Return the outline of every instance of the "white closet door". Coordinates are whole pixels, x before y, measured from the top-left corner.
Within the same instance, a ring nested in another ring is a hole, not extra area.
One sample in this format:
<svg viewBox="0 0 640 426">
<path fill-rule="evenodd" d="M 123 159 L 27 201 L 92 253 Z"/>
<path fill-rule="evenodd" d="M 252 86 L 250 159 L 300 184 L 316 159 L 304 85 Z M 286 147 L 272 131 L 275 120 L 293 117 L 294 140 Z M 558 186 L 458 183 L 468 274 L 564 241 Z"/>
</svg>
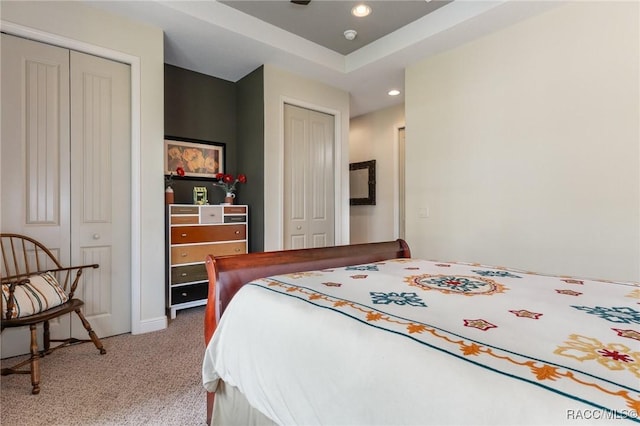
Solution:
<svg viewBox="0 0 640 426">
<path fill-rule="evenodd" d="M 103 337 L 130 331 L 130 110 L 129 66 L 41 43 L 2 34 L 2 113 L 0 149 L 0 229 L 4 232 L 22 233 L 33 237 L 52 249 L 63 264 L 100 263 L 100 269 L 85 272 L 77 297 L 85 301 L 85 314 L 99 336 Z M 7 329 L 1 334 L 2 358 L 29 352 L 28 329 Z M 52 338 L 80 337 L 86 339 L 87 333 L 74 315 L 50 322 Z"/>
<path fill-rule="evenodd" d="M 69 93 L 69 50 L 2 34 L 1 43 L 1 79 L 2 101 L 0 153 L 0 231 L 25 234 L 42 242 L 65 264 L 70 263 L 70 225 L 69 202 L 70 198 Z M 29 352 L 29 332 L 27 328 L 5 329 L 1 336 L 3 358 Z M 52 335 L 68 337 L 70 332 L 69 317 L 50 321 Z"/>
<path fill-rule="evenodd" d="M 284 136 L 285 144 L 284 178 L 285 182 L 284 197 L 284 249 L 291 249 L 332 246 L 335 240 L 334 221 L 334 117 L 328 114 L 286 104 L 284 109 L 285 129 Z"/>
<path fill-rule="evenodd" d="M 85 302 L 84 313 L 98 336 L 108 336 L 131 331 L 130 277 L 131 259 L 130 236 L 131 195 L 130 182 L 131 159 L 130 150 L 130 71 L 127 65 L 97 57 L 72 51 L 70 63 L 71 83 L 70 87 L 71 99 L 71 234 L 72 259 L 78 264 L 98 263 L 99 269 L 86 270 L 83 284 L 77 296 Z M 78 318 L 73 315 L 72 337 L 85 338 L 87 334 Z"/>
<path fill-rule="evenodd" d="M 33 237 L 53 249 L 63 263 L 70 261 L 69 246 L 70 220 L 68 203 L 70 198 L 69 177 L 69 51 L 56 47 L 2 34 L 2 75 L 1 168 L 1 206 L 2 232 L 23 233 Z"/>
</svg>

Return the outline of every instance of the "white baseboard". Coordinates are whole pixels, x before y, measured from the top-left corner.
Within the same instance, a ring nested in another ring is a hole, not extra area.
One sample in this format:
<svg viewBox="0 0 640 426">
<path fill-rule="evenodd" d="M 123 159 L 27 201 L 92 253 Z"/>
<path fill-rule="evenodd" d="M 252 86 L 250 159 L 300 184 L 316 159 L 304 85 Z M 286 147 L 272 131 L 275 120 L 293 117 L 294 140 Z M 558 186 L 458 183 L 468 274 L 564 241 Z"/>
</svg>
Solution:
<svg viewBox="0 0 640 426">
<path fill-rule="evenodd" d="M 166 316 L 162 316 L 154 319 L 145 320 L 141 320 L 137 325 L 138 326 L 133 325 L 132 330 L 132 334 L 142 334 L 162 330 L 167 328 L 168 324 L 168 320 Z"/>
</svg>

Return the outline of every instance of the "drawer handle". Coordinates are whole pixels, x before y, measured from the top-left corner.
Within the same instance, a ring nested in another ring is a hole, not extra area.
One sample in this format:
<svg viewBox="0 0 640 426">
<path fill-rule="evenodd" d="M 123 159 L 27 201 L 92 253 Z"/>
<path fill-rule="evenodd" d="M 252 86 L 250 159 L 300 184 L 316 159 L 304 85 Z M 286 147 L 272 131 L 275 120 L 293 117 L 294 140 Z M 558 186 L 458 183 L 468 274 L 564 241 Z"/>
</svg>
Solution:
<svg viewBox="0 0 640 426">
<path fill-rule="evenodd" d="M 212 217 L 214 217 L 217 216 L 213 213 L 209 215 Z"/>
<path fill-rule="evenodd" d="M 236 235 L 240 234 L 240 232 L 241 231 L 237 230 L 235 232 Z"/>
<path fill-rule="evenodd" d="M 182 296 L 184 297 L 188 295 L 186 292 L 181 293 Z"/>
<path fill-rule="evenodd" d="M 186 237 L 188 235 L 186 233 L 182 233 L 181 235 L 182 237 Z"/>
<path fill-rule="evenodd" d="M 187 257 L 188 254 L 186 253 L 181 253 L 181 257 Z"/>
<path fill-rule="evenodd" d="M 187 273 L 181 273 L 182 278 L 183 277 L 186 277 L 187 275 Z"/>
<path fill-rule="evenodd" d="M 238 248 L 235 249 L 236 252 L 240 252 L 242 250 Z"/>
</svg>

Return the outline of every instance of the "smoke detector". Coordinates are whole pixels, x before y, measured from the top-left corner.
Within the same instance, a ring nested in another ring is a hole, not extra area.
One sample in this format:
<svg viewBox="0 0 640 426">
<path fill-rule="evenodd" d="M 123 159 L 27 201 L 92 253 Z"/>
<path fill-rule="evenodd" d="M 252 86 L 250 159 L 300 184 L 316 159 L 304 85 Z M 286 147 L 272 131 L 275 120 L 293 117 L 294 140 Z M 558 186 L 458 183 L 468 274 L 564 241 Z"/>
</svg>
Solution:
<svg viewBox="0 0 640 426">
<path fill-rule="evenodd" d="M 357 32 L 354 30 L 347 30 L 344 32 L 344 36 L 347 40 L 351 40 L 350 41 L 355 39 L 357 35 Z"/>
</svg>

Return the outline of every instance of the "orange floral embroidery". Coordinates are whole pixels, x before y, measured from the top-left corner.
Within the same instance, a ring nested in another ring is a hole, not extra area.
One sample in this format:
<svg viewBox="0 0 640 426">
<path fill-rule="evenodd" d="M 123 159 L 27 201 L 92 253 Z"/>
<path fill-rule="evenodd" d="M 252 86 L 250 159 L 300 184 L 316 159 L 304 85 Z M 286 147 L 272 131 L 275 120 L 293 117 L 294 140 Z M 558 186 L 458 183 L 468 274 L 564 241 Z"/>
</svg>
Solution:
<svg viewBox="0 0 640 426">
<path fill-rule="evenodd" d="M 382 315 L 380 313 L 376 312 L 369 312 L 366 317 L 367 321 L 376 321 L 382 319 Z"/>
<path fill-rule="evenodd" d="M 479 355 L 481 346 L 477 345 L 478 344 L 473 343 L 469 345 L 465 345 L 463 342 L 461 345 L 461 349 L 464 355 L 466 356 L 475 355 Z"/>
<path fill-rule="evenodd" d="M 556 368 L 548 365 L 544 365 L 541 367 L 531 367 L 531 370 L 538 380 L 551 380 L 553 381 L 562 377 L 558 373 Z"/>
<path fill-rule="evenodd" d="M 322 274 L 320 274 L 314 271 L 310 271 L 306 272 L 301 272 L 288 274 L 284 275 L 287 276 L 291 278 L 292 279 L 298 279 L 306 277 L 318 276 Z"/>
<path fill-rule="evenodd" d="M 426 330 L 426 326 L 421 324 L 417 324 L 411 323 L 407 326 L 407 330 L 410 334 L 415 333 L 421 333 L 425 331 Z"/>
<path fill-rule="evenodd" d="M 637 289 L 630 292 L 630 293 L 625 296 L 631 298 L 632 298 L 640 300 L 640 289 Z"/>
<path fill-rule="evenodd" d="M 640 401 L 636 400 L 631 400 L 630 402 L 629 400 L 627 404 L 629 408 L 630 408 L 637 413 L 640 413 Z"/>
</svg>

